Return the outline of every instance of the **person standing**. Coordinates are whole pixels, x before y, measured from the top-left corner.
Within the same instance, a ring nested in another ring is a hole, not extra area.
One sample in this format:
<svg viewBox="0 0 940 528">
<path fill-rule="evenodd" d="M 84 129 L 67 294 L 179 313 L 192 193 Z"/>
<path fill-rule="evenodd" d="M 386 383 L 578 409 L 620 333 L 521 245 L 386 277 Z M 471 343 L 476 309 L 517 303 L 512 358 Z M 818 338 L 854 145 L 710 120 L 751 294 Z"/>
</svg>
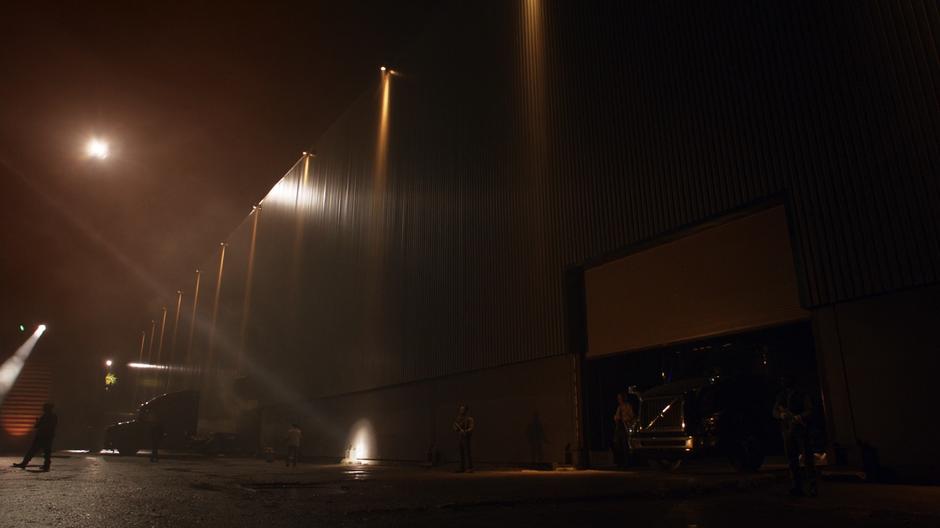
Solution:
<svg viewBox="0 0 940 528">
<path fill-rule="evenodd" d="M 40 469 L 43 471 L 50 471 L 52 447 L 58 420 L 57 416 L 53 411 L 54 405 L 48 402 L 43 405 L 43 414 L 39 417 L 34 425 L 36 432 L 32 443 L 21 463 L 14 463 L 13 467 L 25 469 L 30 461 L 37 452 L 42 449 L 44 457 L 44 462 Z"/>
<path fill-rule="evenodd" d="M 150 461 L 154 463 L 159 462 L 159 449 L 165 436 L 163 424 L 159 417 L 155 412 L 151 412 L 148 416 L 148 420 L 150 428 L 151 452 Z"/>
<path fill-rule="evenodd" d="M 626 397 L 624 393 L 617 393 L 617 399 L 618 405 L 613 417 L 614 425 L 613 446 L 612 446 L 615 464 L 618 468 L 622 469 L 626 467 L 629 452 L 628 435 L 629 428 L 632 426 L 635 420 L 635 413 L 631 404 L 626 401 Z"/>
<path fill-rule="evenodd" d="M 458 413 L 453 425 L 454 431 L 458 433 L 458 445 L 460 456 L 460 467 L 458 472 L 473 472 L 473 468 L 471 448 L 471 439 L 475 424 L 474 419 L 469 414 L 469 410 L 468 406 L 463 404 L 458 407 Z"/>
<path fill-rule="evenodd" d="M 292 423 L 287 432 L 287 457 L 285 462 L 288 467 L 296 467 L 298 457 L 302 438 L 302 431 L 297 423 Z"/>
<path fill-rule="evenodd" d="M 807 492 L 811 496 L 817 495 L 814 455 L 810 440 L 808 423 L 813 411 L 813 405 L 811 399 L 807 393 L 795 387 L 794 379 L 790 376 L 782 376 L 781 381 L 782 389 L 777 396 L 774 407 L 773 415 L 780 423 L 785 453 L 788 463 L 792 486 L 789 494 L 795 496 L 804 496 Z M 808 490 L 804 492 L 804 476 L 800 466 L 800 455 L 803 455 Z"/>
</svg>

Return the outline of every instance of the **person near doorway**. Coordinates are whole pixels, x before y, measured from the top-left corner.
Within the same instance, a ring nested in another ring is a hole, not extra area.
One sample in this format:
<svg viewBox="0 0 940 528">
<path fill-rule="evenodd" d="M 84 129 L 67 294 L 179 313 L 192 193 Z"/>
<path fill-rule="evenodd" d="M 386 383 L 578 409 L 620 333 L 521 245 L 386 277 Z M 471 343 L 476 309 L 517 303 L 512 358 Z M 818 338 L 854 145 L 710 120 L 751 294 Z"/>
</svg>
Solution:
<svg viewBox="0 0 940 528">
<path fill-rule="evenodd" d="M 299 454 L 302 437 L 302 431 L 297 423 L 292 423 L 287 432 L 287 457 L 285 462 L 287 467 L 296 467 Z"/>
<path fill-rule="evenodd" d="M 613 417 L 614 425 L 613 443 L 612 447 L 615 465 L 621 469 L 626 468 L 628 463 L 629 449 L 629 431 L 635 420 L 635 412 L 631 404 L 624 393 L 617 393 L 617 408 Z"/>
<path fill-rule="evenodd" d="M 54 405 L 48 402 L 43 405 L 43 413 L 37 420 L 34 425 L 36 432 L 32 443 L 23 459 L 20 463 L 14 463 L 13 467 L 25 469 L 35 454 L 41 449 L 43 452 L 44 462 L 40 470 L 49 472 L 51 464 L 52 445 L 58 420 L 57 416 L 53 411 Z"/>
<path fill-rule="evenodd" d="M 774 407 L 773 414 L 780 424 L 785 454 L 788 464 L 792 484 L 790 494 L 794 496 L 802 496 L 808 494 L 813 497 L 817 494 L 814 453 L 810 442 L 809 420 L 813 412 L 813 405 L 811 399 L 807 393 L 797 388 L 793 376 L 785 375 L 780 380 L 782 389 L 777 396 Z M 800 468 L 800 458 L 802 454 L 805 468 Z M 805 490 L 804 483 L 808 486 Z"/>
<path fill-rule="evenodd" d="M 458 433 L 458 445 L 460 457 L 460 466 L 457 472 L 473 472 L 473 466 L 471 448 L 471 440 L 475 425 L 475 421 L 469 414 L 469 409 L 467 405 L 460 404 L 458 408 L 458 413 L 453 425 L 454 431 Z"/>
</svg>

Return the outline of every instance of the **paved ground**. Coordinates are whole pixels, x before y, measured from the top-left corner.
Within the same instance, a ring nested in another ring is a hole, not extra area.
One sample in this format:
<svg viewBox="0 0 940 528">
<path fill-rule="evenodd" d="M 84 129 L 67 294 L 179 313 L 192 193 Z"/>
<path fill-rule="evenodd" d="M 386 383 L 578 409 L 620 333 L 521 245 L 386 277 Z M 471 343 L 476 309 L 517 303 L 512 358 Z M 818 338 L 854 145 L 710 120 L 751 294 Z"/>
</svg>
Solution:
<svg viewBox="0 0 940 528">
<path fill-rule="evenodd" d="M 890 486 L 842 482 L 822 482 L 820 498 L 794 500 L 786 495 L 786 484 L 779 471 L 768 471 L 744 478 L 718 466 L 691 467 L 672 474 L 643 470 L 628 472 L 581 471 L 549 472 L 494 470 L 459 475 L 444 469 L 376 466 L 303 465 L 294 470 L 256 460 L 181 457 L 150 464 L 145 456 L 125 457 L 62 453 L 53 462 L 53 472 L 41 473 L 36 466 L 23 471 L 8 466 L 16 459 L 0 457 L 0 527 L 18 527 L 217 526 L 571 526 L 611 525 L 700 527 L 717 526 L 940 526 L 940 487 Z"/>
</svg>

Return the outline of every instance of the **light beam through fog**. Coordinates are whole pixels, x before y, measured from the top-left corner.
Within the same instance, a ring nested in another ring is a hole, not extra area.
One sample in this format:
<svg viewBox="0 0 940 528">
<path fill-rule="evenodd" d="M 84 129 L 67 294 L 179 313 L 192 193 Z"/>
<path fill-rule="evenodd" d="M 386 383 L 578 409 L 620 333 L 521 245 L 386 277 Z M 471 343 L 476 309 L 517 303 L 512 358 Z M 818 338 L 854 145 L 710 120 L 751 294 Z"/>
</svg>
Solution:
<svg viewBox="0 0 940 528">
<path fill-rule="evenodd" d="M 39 325 L 33 334 L 17 349 L 15 353 L 0 366 L 0 404 L 2 404 L 7 395 L 19 376 L 27 360 L 40 337 L 46 329 L 46 325 Z"/>
</svg>

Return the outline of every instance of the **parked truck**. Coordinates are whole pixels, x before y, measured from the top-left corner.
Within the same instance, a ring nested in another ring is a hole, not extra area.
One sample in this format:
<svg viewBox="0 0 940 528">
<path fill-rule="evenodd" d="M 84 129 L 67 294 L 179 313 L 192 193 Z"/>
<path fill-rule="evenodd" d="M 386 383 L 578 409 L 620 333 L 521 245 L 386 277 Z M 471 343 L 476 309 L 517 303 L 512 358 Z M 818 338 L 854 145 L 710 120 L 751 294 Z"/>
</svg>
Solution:
<svg viewBox="0 0 940 528">
<path fill-rule="evenodd" d="M 151 430 L 155 421 L 159 421 L 165 434 L 160 448 L 169 449 L 186 449 L 190 447 L 192 438 L 196 435 L 199 404 L 199 392 L 191 390 L 168 393 L 155 397 L 140 406 L 134 419 L 109 426 L 106 430 L 105 439 L 105 447 L 116 451 L 122 455 L 133 455 L 140 449 L 149 448 L 151 444 Z"/>
</svg>

